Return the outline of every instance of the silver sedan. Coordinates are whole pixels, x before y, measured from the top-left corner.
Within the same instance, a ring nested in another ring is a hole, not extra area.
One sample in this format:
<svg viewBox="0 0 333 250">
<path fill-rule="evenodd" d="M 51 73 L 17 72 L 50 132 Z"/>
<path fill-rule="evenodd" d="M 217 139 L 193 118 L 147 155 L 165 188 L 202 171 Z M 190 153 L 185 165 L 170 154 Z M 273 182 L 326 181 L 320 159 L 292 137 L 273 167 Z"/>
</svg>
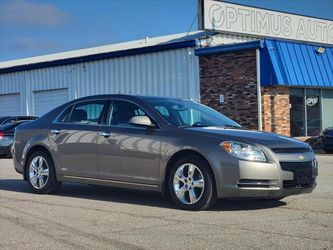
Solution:
<svg viewBox="0 0 333 250">
<path fill-rule="evenodd" d="M 19 126 L 16 130 L 12 153 L 16 171 L 21 173 L 33 191 L 42 194 L 56 192 L 63 181 L 76 182 L 99 185 L 106 185 L 123 188 L 157 191 L 171 198 L 176 205 L 183 209 L 195 210 L 206 209 L 213 205 L 216 199 L 241 197 L 279 199 L 289 195 L 311 192 L 316 187 L 317 163 L 313 150 L 306 144 L 293 139 L 275 134 L 246 130 L 230 119 L 216 111 L 193 101 L 179 99 L 122 95 L 100 95 L 83 98 L 69 102 L 51 111 L 39 119 Z"/>
</svg>

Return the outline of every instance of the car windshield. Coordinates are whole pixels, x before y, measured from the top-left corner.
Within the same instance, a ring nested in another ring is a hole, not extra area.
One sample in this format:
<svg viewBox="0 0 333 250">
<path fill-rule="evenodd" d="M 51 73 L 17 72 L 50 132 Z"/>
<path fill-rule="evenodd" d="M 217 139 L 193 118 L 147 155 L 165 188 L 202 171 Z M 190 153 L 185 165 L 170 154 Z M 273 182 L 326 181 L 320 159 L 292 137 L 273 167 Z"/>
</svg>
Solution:
<svg viewBox="0 0 333 250">
<path fill-rule="evenodd" d="M 213 126 L 234 127 L 239 128 L 241 126 L 232 120 L 218 112 L 204 105 L 191 101 L 187 100 L 175 99 L 146 99 L 147 102 L 152 106 L 167 120 L 173 125 L 177 127 L 204 127 Z"/>
<path fill-rule="evenodd" d="M 14 128 L 23 123 L 27 121 L 21 121 L 19 122 L 13 122 L 7 123 L 2 126 L 1 126 L 0 130 L 5 131 L 13 130 Z"/>
<path fill-rule="evenodd" d="M 10 117 L 0 117 L 0 125 L 8 119 Z"/>
</svg>

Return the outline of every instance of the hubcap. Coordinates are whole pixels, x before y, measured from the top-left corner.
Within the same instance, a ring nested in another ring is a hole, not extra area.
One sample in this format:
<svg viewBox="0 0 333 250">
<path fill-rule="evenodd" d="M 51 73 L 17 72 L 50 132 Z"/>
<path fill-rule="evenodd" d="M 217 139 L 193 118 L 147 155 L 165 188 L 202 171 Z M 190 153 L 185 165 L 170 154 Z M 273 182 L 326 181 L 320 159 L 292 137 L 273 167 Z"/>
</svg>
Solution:
<svg viewBox="0 0 333 250">
<path fill-rule="evenodd" d="M 34 188 L 38 189 L 42 189 L 46 184 L 48 180 L 49 176 L 49 167 L 45 159 L 41 156 L 34 157 L 30 164 L 29 169 L 29 176 L 30 182 Z"/>
<path fill-rule="evenodd" d="M 204 178 L 199 168 L 194 165 L 195 164 L 187 163 L 180 166 L 175 173 L 173 180 L 173 185 L 175 194 L 182 203 L 187 204 L 195 204 L 201 197 L 204 191 Z"/>
</svg>

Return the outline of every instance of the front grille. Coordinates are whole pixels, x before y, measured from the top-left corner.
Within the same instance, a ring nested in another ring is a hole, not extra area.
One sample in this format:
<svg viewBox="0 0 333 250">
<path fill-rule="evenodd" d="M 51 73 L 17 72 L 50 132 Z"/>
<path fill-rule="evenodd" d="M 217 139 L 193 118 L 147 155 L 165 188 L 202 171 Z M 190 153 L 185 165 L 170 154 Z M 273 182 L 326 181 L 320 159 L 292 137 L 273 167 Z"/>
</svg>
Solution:
<svg viewBox="0 0 333 250">
<path fill-rule="evenodd" d="M 305 153 L 310 152 L 310 149 L 308 148 L 272 148 L 272 151 L 275 153 Z"/>
<path fill-rule="evenodd" d="M 312 161 L 307 161 L 305 162 L 280 162 L 280 167 L 281 165 L 282 170 L 286 171 L 290 171 L 293 172 L 298 169 L 312 169 Z"/>
<path fill-rule="evenodd" d="M 315 178 L 313 178 L 313 163 L 312 161 L 308 161 L 306 162 L 280 162 L 280 167 L 281 165 L 282 170 L 287 171 L 293 172 L 294 176 L 294 180 L 289 180 L 283 181 L 283 187 L 287 188 L 294 187 L 306 187 L 311 186 L 314 184 Z"/>
<path fill-rule="evenodd" d="M 314 183 L 315 179 L 313 178 L 309 183 L 305 184 L 300 184 L 298 183 L 294 180 L 287 180 L 283 181 L 283 187 L 286 188 L 300 187 L 303 188 L 312 187 Z"/>
</svg>

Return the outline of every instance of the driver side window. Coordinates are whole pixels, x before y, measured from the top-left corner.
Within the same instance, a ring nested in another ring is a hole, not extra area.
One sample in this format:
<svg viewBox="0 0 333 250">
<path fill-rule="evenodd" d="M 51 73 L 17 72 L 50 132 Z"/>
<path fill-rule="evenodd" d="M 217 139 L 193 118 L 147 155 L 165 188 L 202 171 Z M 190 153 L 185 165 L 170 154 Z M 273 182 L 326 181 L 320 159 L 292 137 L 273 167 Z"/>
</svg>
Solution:
<svg viewBox="0 0 333 250">
<path fill-rule="evenodd" d="M 147 116 L 147 114 L 139 107 L 131 102 L 119 100 L 114 100 L 116 101 L 112 101 L 109 110 L 106 121 L 106 125 L 116 126 L 129 127 L 136 127 L 135 125 L 131 124 L 130 123 L 130 119 L 135 116 Z"/>
</svg>

